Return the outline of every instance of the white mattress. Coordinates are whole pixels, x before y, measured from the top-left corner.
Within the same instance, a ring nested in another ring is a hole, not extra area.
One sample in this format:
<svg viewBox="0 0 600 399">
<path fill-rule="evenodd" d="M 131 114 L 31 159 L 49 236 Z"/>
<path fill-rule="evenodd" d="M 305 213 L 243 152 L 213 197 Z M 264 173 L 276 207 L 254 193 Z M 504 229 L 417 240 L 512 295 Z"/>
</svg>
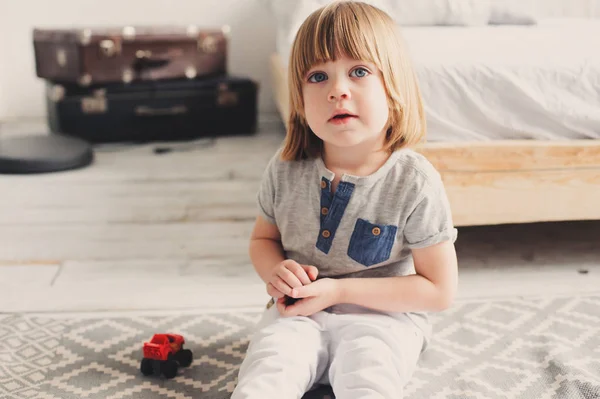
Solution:
<svg viewBox="0 0 600 399">
<path fill-rule="evenodd" d="M 569 139 L 600 139 L 600 20 L 560 19 L 540 21 L 538 25 L 524 26 L 436 27 L 407 27 L 402 30 L 415 64 L 426 108 L 428 124 L 428 141 L 474 141 L 508 139 L 560 140 Z M 290 43 L 278 43 L 278 48 L 286 64 L 289 56 Z"/>
</svg>

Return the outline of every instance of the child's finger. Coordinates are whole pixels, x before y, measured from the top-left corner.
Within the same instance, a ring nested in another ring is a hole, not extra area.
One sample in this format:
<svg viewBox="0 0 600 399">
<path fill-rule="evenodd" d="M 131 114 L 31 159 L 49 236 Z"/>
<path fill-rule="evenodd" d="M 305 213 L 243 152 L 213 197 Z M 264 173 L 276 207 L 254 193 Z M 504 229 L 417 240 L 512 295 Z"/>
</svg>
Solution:
<svg viewBox="0 0 600 399">
<path fill-rule="evenodd" d="M 284 302 L 284 298 L 279 298 L 276 302 L 276 306 L 281 316 L 286 316 L 285 311 L 286 307 Z"/>
<path fill-rule="evenodd" d="M 309 265 L 302 265 L 303 268 L 310 279 L 312 281 L 316 280 L 316 279 L 318 275 L 318 270 L 315 266 Z"/>
<path fill-rule="evenodd" d="M 281 269 L 277 271 L 277 274 L 286 284 L 292 288 L 302 286 L 303 284 L 297 276 L 290 270 L 286 267 L 287 268 L 281 268 Z"/>
<path fill-rule="evenodd" d="M 304 298 L 318 295 L 318 288 L 314 285 L 309 285 L 311 284 L 304 286 L 292 289 L 292 290 L 290 294 L 285 294 L 290 296 L 293 298 Z"/>
<path fill-rule="evenodd" d="M 311 279 L 309 275 L 307 273 L 304 267 L 296 262 L 293 262 L 295 263 L 286 266 L 298 279 L 301 283 L 303 285 L 309 284 L 311 283 Z"/>
<path fill-rule="evenodd" d="M 273 284 L 269 283 L 267 285 L 267 291 L 268 295 L 274 298 L 281 298 L 285 296 L 284 294 L 273 286 Z"/>
<path fill-rule="evenodd" d="M 292 287 L 291 287 L 279 277 L 276 277 L 271 283 L 276 289 L 285 295 L 289 295 L 292 291 Z"/>
</svg>

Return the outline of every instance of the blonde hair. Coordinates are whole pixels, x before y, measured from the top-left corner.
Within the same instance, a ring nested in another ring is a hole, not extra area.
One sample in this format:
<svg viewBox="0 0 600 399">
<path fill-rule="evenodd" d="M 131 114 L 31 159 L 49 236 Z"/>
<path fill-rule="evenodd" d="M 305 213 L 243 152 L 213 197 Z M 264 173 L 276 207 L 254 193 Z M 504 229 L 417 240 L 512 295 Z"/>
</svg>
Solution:
<svg viewBox="0 0 600 399">
<path fill-rule="evenodd" d="M 366 61 L 374 63 L 382 73 L 383 82 L 388 97 L 389 115 L 385 150 L 392 151 L 416 144 L 425 138 L 426 126 L 422 100 L 416 77 L 406 49 L 395 23 L 385 12 L 371 5 L 362 2 L 346 1 L 337 1 L 313 12 L 301 25 L 293 43 L 288 70 L 288 82 L 290 94 L 290 112 L 285 140 L 281 156 L 282 160 L 298 160 L 320 156 L 322 148 L 322 140 L 312 132 L 305 118 L 302 90 L 306 73 L 315 65 L 335 60 L 344 55 L 354 59 Z"/>
</svg>

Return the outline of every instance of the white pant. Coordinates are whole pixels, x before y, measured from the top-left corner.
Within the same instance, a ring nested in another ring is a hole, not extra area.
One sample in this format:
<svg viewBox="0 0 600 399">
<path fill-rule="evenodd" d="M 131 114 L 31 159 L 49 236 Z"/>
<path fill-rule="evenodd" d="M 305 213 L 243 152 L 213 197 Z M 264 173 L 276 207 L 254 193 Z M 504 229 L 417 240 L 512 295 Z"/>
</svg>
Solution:
<svg viewBox="0 0 600 399">
<path fill-rule="evenodd" d="M 310 317 L 281 318 L 275 305 L 266 311 L 250 344 L 244 360 L 239 370 L 238 383 L 231 399 L 299 399 L 307 391 L 319 384 L 331 384 L 337 399 L 373 398 L 392 399 L 402 399 L 403 388 L 413 374 L 423 346 L 423 333 L 408 317 L 395 318 L 379 314 L 342 314 L 319 312 Z"/>
</svg>

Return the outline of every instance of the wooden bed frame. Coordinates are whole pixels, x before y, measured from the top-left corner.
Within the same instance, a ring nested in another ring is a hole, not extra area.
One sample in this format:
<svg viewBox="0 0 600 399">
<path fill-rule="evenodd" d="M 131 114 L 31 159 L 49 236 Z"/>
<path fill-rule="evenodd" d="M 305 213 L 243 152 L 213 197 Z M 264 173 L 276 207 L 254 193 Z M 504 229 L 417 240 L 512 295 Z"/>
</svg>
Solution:
<svg viewBox="0 0 600 399">
<path fill-rule="evenodd" d="M 441 174 L 451 203 L 455 225 L 460 226 L 575 220 L 600 220 L 600 140 L 541 141 L 521 140 L 501 140 L 503 141 L 446 143 L 436 142 L 426 143 L 416 149 L 428 158 Z M 289 106 L 287 72 L 279 55 L 273 54 L 270 61 L 274 95 L 278 110 L 286 124 Z"/>
</svg>

